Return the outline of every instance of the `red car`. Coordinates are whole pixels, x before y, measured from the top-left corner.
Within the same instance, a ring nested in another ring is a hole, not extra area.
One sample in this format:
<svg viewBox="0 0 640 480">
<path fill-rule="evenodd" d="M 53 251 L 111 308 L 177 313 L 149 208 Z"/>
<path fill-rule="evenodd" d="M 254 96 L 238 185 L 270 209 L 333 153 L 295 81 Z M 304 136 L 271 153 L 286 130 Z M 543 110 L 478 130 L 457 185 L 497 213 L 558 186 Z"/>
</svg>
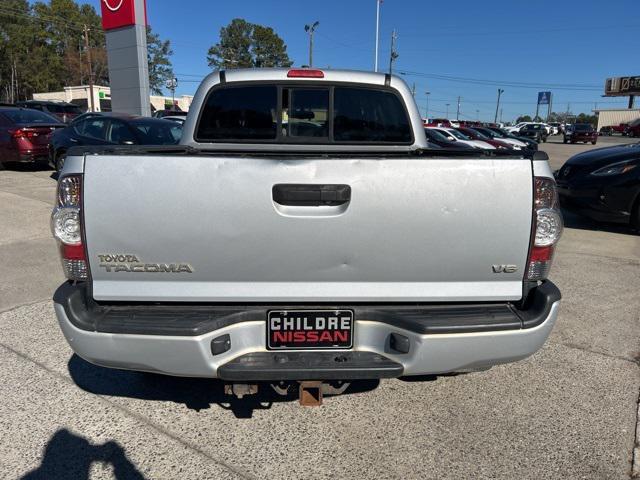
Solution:
<svg viewBox="0 0 640 480">
<path fill-rule="evenodd" d="M 628 124 L 628 126 L 626 130 L 626 135 L 633 137 L 640 137 L 640 119 L 636 119 Z"/>
<path fill-rule="evenodd" d="M 456 129 L 473 140 L 477 140 L 485 142 L 491 145 L 497 149 L 512 149 L 511 145 L 507 143 L 492 139 L 485 135 L 471 128 L 464 127 L 460 127 Z"/>
<path fill-rule="evenodd" d="M 28 162 L 47 161 L 48 155 L 48 149 L 52 133 L 55 129 L 65 127 L 64 123 L 45 113 L 36 110 L 13 107 L 0 107 L 0 167 L 4 164 L 11 162 Z"/>
<path fill-rule="evenodd" d="M 41 111 L 55 117 L 59 120 L 65 123 L 69 123 L 83 113 L 82 109 L 78 106 L 74 104 L 63 102 L 58 102 L 34 100 L 27 100 L 29 101 L 17 102 L 15 106 Z"/>
</svg>

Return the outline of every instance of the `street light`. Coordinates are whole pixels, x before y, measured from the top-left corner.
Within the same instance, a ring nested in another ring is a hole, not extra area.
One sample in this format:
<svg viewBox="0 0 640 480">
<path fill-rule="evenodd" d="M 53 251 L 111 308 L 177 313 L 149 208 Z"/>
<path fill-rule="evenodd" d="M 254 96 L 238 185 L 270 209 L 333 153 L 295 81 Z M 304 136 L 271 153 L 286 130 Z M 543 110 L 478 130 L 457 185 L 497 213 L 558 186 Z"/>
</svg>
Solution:
<svg viewBox="0 0 640 480">
<path fill-rule="evenodd" d="M 500 102 L 500 98 L 502 93 L 504 93 L 504 90 L 499 88 L 498 91 L 497 102 L 495 115 L 494 119 L 494 123 L 497 123 L 498 113 Z"/>
<path fill-rule="evenodd" d="M 448 103 L 446 103 L 446 116 L 447 120 L 449 116 L 449 108 L 450 104 Z"/>
<path fill-rule="evenodd" d="M 428 122 L 429 100 L 429 96 L 431 92 L 427 91 L 425 92 L 426 100 L 425 118 Z"/>
<path fill-rule="evenodd" d="M 476 109 L 476 120 L 479 121 L 479 109 Z"/>
<path fill-rule="evenodd" d="M 175 109 L 175 91 L 177 87 L 178 83 L 178 82 L 177 78 L 173 77 L 166 81 L 166 87 L 171 91 L 172 95 L 172 109 Z"/>
<path fill-rule="evenodd" d="M 319 21 L 317 21 L 310 25 L 308 24 L 305 25 L 305 30 L 309 35 L 309 68 L 313 67 L 313 38 L 315 30 L 319 25 Z"/>
</svg>

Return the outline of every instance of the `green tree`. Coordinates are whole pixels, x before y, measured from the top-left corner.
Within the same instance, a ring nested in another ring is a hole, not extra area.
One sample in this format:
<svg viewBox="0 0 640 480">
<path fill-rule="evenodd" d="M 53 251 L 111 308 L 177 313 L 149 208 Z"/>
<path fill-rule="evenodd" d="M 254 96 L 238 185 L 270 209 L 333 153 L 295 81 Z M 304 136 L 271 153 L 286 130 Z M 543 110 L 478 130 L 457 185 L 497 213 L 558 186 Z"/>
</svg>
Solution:
<svg viewBox="0 0 640 480">
<path fill-rule="evenodd" d="M 159 35 L 153 32 L 149 25 L 147 28 L 147 46 L 150 89 L 152 93 L 159 95 L 161 94 L 166 81 L 174 77 L 173 67 L 169 58 L 173 53 L 169 40 L 161 40 Z"/>
<path fill-rule="evenodd" d="M 243 19 L 235 18 L 227 26 L 221 28 L 218 43 L 209 48 L 207 60 L 210 67 L 221 69 L 228 68 L 279 67 L 290 67 L 293 62 L 289 59 L 284 41 L 278 36 L 272 28 L 249 23 Z"/>
<path fill-rule="evenodd" d="M 527 115 L 522 115 L 524 116 L 520 116 L 516 119 L 516 123 L 525 122 L 531 122 L 532 120 L 531 116 Z"/>
<path fill-rule="evenodd" d="M 255 67 L 290 67 L 293 62 L 289 59 L 284 41 L 279 37 L 271 27 L 266 27 L 259 25 L 254 25 L 252 40 L 252 53 Z"/>
<path fill-rule="evenodd" d="M 4 100 L 12 102 L 29 98 L 30 94 L 36 90 L 59 86 L 59 78 L 55 75 L 50 75 L 51 71 L 61 67 L 61 60 L 51 42 L 49 33 L 43 26 L 35 15 L 34 10 L 26 0 L 4 0 L 0 5 L 0 92 Z"/>
</svg>

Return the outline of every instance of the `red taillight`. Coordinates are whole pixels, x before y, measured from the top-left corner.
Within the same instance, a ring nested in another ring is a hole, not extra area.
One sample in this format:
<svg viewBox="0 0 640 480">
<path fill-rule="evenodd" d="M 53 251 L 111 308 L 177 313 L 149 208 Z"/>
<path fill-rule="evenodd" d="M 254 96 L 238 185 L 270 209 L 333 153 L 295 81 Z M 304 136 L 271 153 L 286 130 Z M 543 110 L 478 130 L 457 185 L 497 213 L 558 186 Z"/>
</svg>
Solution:
<svg viewBox="0 0 640 480">
<path fill-rule="evenodd" d="M 67 245 L 61 243 L 60 245 L 61 255 L 63 259 L 72 260 L 86 260 L 85 252 L 84 250 L 84 246 L 82 243 L 78 245 Z"/>
<path fill-rule="evenodd" d="M 322 70 L 314 69 L 292 69 L 287 72 L 287 77 L 292 78 L 324 78 L 324 73 Z"/>
<path fill-rule="evenodd" d="M 553 258 L 555 246 L 560 238 L 563 228 L 562 219 L 559 207 L 555 182 L 551 178 L 543 177 L 534 177 L 534 201 L 532 233 L 531 242 L 527 264 L 526 279 L 537 281 L 547 279 Z"/>
<path fill-rule="evenodd" d="M 58 183 L 57 202 L 52 214 L 51 225 L 53 234 L 59 243 L 63 269 L 68 279 L 76 281 L 89 279 L 86 251 L 83 242 L 84 235 L 82 217 L 82 175 L 68 175 L 61 178 Z"/>
<path fill-rule="evenodd" d="M 29 139 L 43 135 L 49 135 L 53 129 L 48 127 L 44 128 L 21 128 L 16 130 L 12 132 L 12 138 L 27 138 Z"/>
<path fill-rule="evenodd" d="M 20 129 L 16 130 L 12 133 L 12 137 L 17 139 L 18 138 L 32 138 L 36 136 L 34 131 L 29 129 Z"/>
</svg>

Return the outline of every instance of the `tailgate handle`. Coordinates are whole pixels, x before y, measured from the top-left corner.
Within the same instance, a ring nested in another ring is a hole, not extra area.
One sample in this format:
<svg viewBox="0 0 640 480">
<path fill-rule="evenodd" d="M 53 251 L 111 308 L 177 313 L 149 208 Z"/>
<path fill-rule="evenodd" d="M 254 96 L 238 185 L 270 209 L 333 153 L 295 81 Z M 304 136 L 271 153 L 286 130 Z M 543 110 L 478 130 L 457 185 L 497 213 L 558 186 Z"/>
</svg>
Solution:
<svg viewBox="0 0 640 480">
<path fill-rule="evenodd" d="M 272 189 L 273 200 L 278 204 L 292 206 L 335 206 L 342 205 L 349 202 L 351 197 L 351 186 L 342 184 L 275 184 Z"/>
</svg>

